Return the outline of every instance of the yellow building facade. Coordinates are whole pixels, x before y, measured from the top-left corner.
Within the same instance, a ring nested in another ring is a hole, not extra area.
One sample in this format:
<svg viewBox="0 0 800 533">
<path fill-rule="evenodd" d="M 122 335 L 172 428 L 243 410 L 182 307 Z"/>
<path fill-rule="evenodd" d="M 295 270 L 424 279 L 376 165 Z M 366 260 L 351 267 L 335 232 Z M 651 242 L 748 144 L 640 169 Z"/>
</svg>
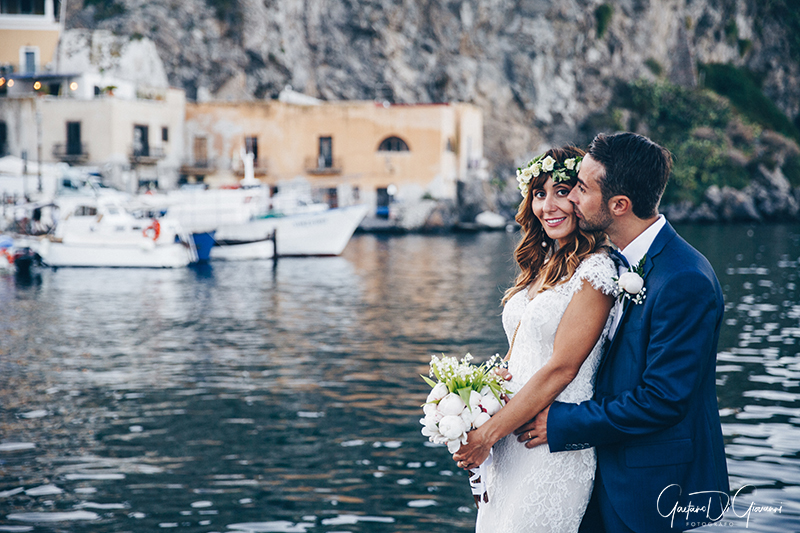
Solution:
<svg viewBox="0 0 800 533">
<path fill-rule="evenodd" d="M 275 186 L 298 177 L 304 177 L 313 189 L 324 191 L 330 204 L 345 204 L 354 201 L 381 205 L 387 198 L 412 201 L 427 196 L 438 199 L 456 199 L 458 181 L 467 179 L 468 174 L 479 165 L 483 157 L 483 120 L 481 110 L 472 104 L 394 105 L 369 101 L 296 103 L 273 101 L 186 103 L 185 152 L 187 156 L 182 173 L 190 182 L 197 177 L 213 186 L 234 183 L 243 175 L 242 151 L 254 154 L 256 178 Z"/>
<path fill-rule="evenodd" d="M 58 21 L 61 3 L 53 0 L 35 0 L 24 2 L 17 0 L 1 0 L 0 5 L 0 64 L 6 76 L 11 73 L 22 74 L 33 74 L 48 68 L 53 63 L 62 25 Z"/>
</svg>

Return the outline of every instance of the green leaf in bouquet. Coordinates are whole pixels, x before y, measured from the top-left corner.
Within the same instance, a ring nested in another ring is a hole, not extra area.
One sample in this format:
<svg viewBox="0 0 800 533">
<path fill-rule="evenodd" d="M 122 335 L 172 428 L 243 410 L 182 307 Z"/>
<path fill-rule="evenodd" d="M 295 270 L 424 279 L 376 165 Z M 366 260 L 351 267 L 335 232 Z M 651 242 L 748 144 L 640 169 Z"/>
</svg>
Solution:
<svg viewBox="0 0 800 533">
<path fill-rule="evenodd" d="M 469 402 L 471 393 L 474 389 L 470 386 L 466 386 L 458 389 L 457 392 L 460 397 L 471 411 L 471 407 Z"/>
<path fill-rule="evenodd" d="M 490 382 L 488 385 L 495 398 L 502 404 L 501 393 L 506 392 L 504 389 L 499 383 L 495 382 Z"/>
<path fill-rule="evenodd" d="M 420 375 L 422 378 L 427 384 L 433 388 L 438 384 L 432 380 L 428 377 L 424 375 Z"/>
</svg>

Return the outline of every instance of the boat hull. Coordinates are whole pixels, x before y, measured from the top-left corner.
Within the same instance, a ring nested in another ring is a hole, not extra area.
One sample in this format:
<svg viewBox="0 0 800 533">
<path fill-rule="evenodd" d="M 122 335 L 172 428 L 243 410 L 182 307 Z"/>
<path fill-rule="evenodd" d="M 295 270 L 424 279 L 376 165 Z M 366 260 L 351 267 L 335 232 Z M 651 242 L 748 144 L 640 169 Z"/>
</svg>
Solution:
<svg viewBox="0 0 800 533">
<path fill-rule="evenodd" d="M 218 227 L 215 237 L 218 241 L 260 241 L 268 238 L 274 231 L 276 240 L 275 253 L 279 256 L 333 256 L 340 255 L 367 212 L 368 206 L 358 205 L 315 212 L 291 214 L 287 216 L 256 219 L 243 224 L 225 225 Z"/>
<path fill-rule="evenodd" d="M 51 267 L 105 267 L 128 268 L 178 268 L 185 267 L 193 260 L 189 248 L 179 243 L 155 246 L 82 243 L 75 243 L 71 244 L 45 241 L 39 250 L 43 263 Z"/>
<path fill-rule="evenodd" d="M 270 240 L 263 240 L 261 241 L 232 244 L 219 244 L 210 249 L 210 259 L 234 261 L 239 260 L 270 259 L 274 257 L 274 243 Z"/>
</svg>

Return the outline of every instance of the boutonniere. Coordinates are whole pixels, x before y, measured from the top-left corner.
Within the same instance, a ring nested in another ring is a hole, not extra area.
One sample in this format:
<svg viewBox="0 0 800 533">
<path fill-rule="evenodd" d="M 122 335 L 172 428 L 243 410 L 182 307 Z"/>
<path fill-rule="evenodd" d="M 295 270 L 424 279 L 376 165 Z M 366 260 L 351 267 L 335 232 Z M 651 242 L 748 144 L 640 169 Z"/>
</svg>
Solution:
<svg viewBox="0 0 800 533">
<path fill-rule="evenodd" d="M 620 302 L 627 298 L 637 305 L 644 302 L 646 290 L 644 286 L 643 272 L 643 268 L 646 258 L 646 254 L 636 266 L 629 267 L 629 271 L 624 273 L 618 277 L 613 278 L 616 283 L 618 290 L 618 296 Z"/>
</svg>

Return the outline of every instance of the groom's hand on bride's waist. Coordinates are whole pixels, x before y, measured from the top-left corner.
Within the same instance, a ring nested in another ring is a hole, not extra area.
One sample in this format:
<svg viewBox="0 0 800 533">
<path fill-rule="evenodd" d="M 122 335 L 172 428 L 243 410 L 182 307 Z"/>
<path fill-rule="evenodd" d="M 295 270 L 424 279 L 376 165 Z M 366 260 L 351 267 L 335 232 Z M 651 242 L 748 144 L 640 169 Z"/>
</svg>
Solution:
<svg viewBox="0 0 800 533">
<path fill-rule="evenodd" d="M 547 443 L 547 418 L 549 411 L 549 405 L 529 422 L 519 427 L 514 433 L 517 437 L 518 441 L 524 443 L 527 448 L 532 448 Z"/>
</svg>

